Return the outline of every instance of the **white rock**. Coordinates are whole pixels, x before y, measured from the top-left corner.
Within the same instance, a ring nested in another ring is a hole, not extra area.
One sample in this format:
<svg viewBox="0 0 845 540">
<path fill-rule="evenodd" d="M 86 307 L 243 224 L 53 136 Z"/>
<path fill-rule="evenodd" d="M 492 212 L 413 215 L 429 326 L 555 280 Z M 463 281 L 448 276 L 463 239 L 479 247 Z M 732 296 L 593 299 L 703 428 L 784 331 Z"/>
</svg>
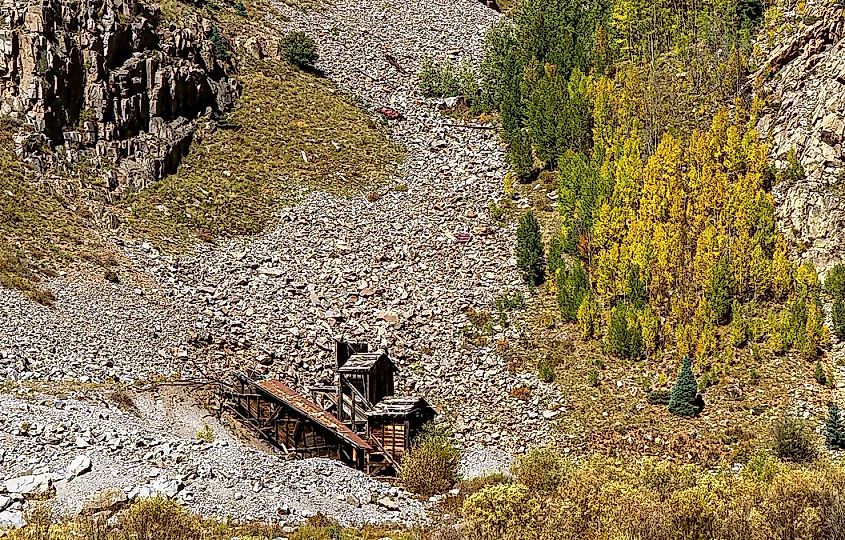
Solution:
<svg viewBox="0 0 845 540">
<path fill-rule="evenodd" d="M 40 494 L 46 493 L 51 487 L 52 476 L 45 474 L 39 475 L 27 475 L 7 480 L 5 484 L 7 492 L 25 495 Z"/>
<path fill-rule="evenodd" d="M 90 471 L 91 469 L 91 458 L 85 455 L 79 455 L 66 467 L 66 478 L 71 479 L 79 476 Z"/>
<path fill-rule="evenodd" d="M 26 522 L 21 511 L 2 511 L 0 514 L 0 529 L 14 529 L 24 527 Z"/>
</svg>

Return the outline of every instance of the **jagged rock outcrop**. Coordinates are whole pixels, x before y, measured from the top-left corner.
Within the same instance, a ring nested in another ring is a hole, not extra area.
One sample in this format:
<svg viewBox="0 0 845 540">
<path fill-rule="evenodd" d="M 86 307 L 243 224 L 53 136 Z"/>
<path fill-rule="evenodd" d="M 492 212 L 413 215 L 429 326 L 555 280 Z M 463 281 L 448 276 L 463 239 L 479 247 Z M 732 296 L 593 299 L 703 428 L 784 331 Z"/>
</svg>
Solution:
<svg viewBox="0 0 845 540">
<path fill-rule="evenodd" d="M 787 153 L 794 147 L 806 174 L 804 180 L 776 185 L 774 190 L 782 230 L 799 248 L 802 258 L 812 260 L 822 270 L 845 258 L 845 8 L 835 5 L 811 6 L 798 31 L 769 53 L 756 77 L 768 99 L 768 107 L 759 121 L 760 134 L 768 137 L 772 145 L 772 156 L 778 166 L 785 166 Z"/>
<path fill-rule="evenodd" d="M 31 127 L 18 137 L 22 154 L 37 168 L 70 164 L 93 157 L 108 165 L 118 164 L 108 179 L 110 189 L 136 189 L 175 170 L 191 142 L 198 116 L 222 112 L 231 107 L 239 89 L 227 75 L 233 68 L 221 49 L 224 40 L 211 21 L 190 13 L 173 22 L 165 21 L 159 8 L 131 0 L 0 0 L 0 114 L 18 118 Z M 43 153 L 45 143 L 57 151 Z"/>
</svg>

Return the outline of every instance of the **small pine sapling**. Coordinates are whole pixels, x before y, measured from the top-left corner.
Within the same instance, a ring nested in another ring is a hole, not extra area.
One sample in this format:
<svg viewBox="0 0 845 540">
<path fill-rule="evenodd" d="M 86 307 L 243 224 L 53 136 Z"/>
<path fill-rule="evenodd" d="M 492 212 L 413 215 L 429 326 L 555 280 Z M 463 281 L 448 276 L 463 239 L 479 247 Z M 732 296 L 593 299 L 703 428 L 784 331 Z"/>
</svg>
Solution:
<svg viewBox="0 0 845 540">
<path fill-rule="evenodd" d="M 539 223 L 532 212 L 528 211 L 520 217 L 517 232 L 517 240 L 516 251 L 518 268 L 525 282 L 531 285 L 540 285 L 544 281 L 546 268 L 544 246 L 542 241 Z"/>
<path fill-rule="evenodd" d="M 673 414 L 681 416 L 694 416 L 700 413 L 704 406 L 703 400 L 698 392 L 698 384 L 695 376 L 692 370 L 691 362 L 689 357 L 685 357 L 677 379 L 671 391 L 669 402 L 669 411 Z"/>
<path fill-rule="evenodd" d="M 825 442 L 827 447 L 831 449 L 840 449 L 845 448 L 845 422 L 843 422 L 840 409 L 835 403 L 831 402 L 829 406 L 828 416 L 825 422 Z"/>
</svg>

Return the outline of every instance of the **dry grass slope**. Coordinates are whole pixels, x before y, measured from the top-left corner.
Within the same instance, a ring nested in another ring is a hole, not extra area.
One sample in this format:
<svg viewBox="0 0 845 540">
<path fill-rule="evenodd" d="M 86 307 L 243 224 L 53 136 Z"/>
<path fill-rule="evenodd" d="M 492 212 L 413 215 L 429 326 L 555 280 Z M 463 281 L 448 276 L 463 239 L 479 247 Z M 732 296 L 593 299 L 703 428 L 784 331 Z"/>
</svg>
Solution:
<svg viewBox="0 0 845 540">
<path fill-rule="evenodd" d="M 244 540 L 270 540 L 274 538 L 287 537 L 291 540 L 375 540 L 387 538 L 394 540 L 421 540 L 429 538 L 425 531 L 371 526 L 356 528 L 342 527 L 321 515 L 315 517 L 291 534 L 285 535 L 280 524 L 259 522 L 249 523 L 234 523 L 203 518 L 190 512 L 171 499 L 154 498 L 136 502 L 113 518 L 109 518 L 108 513 L 81 515 L 72 519 L 57 519 L 46 505 L 33 505 L 27 516 L 28 525 L 23 528 L 10 531 L 6 537 L 10 540 L 228 540 L 232 538 L 240 538 Z"/>
<path fill-rule="evenodd" d="M 43 277 L 51 275 L 73 260 L 85 259 L 100 264 L 108 264 L 111 260 L 98 235 L 91 230 L 85 204 L 77 196 L 61 194 L 42 178 L 37 177 L 15 156 L 12 132 L 19 127 L 11 121 L 0 119 L 0 285 L 21 290 L 34 300 L 44 304 L 52 303 L 53 296 L 41 282 Z"/>
<path fill-rule="evenodd" d="M 280 62 L 255 62 L 245 66 L 241 75 L 245 91 L 228 119 L 232 129 L 220 129 L 197 143 L 177 173 L 130 198 L 128 221 L 136 235 L 145 237 L 183 239 L 194 233 L 206 238 L 224 234 L 246 234 L 259 232 L 269 225 L 279 207 L 294 201 L 305 190 L 321 190 L 344 195 L 362 191 L 387 181 L 401 157 L 401 150 L 389 140 L 387 133 L 326 81 Z"/>
</svg>

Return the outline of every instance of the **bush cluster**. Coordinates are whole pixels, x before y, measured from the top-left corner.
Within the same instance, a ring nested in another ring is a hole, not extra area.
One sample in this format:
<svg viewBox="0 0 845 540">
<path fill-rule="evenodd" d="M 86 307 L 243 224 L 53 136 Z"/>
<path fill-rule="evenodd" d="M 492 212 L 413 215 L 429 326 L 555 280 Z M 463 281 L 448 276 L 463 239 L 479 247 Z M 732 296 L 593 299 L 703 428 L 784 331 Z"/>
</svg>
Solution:
<svg viewBox="0 0 845 540">
<path fill-rule="evenodd" d="M 477 97 L 479 90 L 476 72 L 467 61 L 456 63 L 449 61 L 436 62 L 431 57 L 425 57 L 422 62 L 421 68 L 418 74 L 418 87 L 421 94 L 426 97 L 433 98 L 462 97 L 468 102 L 472 103 Z"/>
<path fill-rule="evenodd" d="M 302 69 L 313 69 L 319 59 L 316 42 L 312 38 L 301 31 L 294 31 L 285 35 L 281 41 L 281 48 L 285 59 L 292 64 Z"/>
<path fill-rule="evenodd" d="M 845 526 L 845 498 L 840 494 L 845 482 L 845 469 L 836 465 L 819 465 L 809 468 L 785 464 L 766 453 L 752 458 L 738 475 L 727 468 L 714 473 L 691 466 L 681 466 L 657 460 L 646 460 L 641 463 L 624 463 L 604 458 L 593 458 L 579 464 L 567 463 L 548 485 L 557 485 L 556 489 L 539 491 L 528 487 L 517 477 L 515 482 L 485 487 L 464 501 L 463 514 L 466 521 L 465 537 L 480 540 L 570 539 L 597 540 L 632 538 L 643 540 L 735 540 L 840 538 Z"/>
<path fill-rule="evenodd" d="M 447 491 L 453 486 L 458 479 L 457 472 L 460 452 L 453 443 L 449 432 L 443 427 L 432 424 L 428 424 L 414 442 L 414 447 L 404 455 L 401 464 L 401 480 L 407 489 L 422 496 L 429 496 Z"/>
<path fill-rule="evenodd" d="M 818 453 L 818 441 L 816 435 L 808 421 L 789 415 L 785 415 L 775 421 L 770 431 L 770 443 L 771 451 L 781 460 L 798 463 L 806 463 L 815 459 Z"/>
</svg>

